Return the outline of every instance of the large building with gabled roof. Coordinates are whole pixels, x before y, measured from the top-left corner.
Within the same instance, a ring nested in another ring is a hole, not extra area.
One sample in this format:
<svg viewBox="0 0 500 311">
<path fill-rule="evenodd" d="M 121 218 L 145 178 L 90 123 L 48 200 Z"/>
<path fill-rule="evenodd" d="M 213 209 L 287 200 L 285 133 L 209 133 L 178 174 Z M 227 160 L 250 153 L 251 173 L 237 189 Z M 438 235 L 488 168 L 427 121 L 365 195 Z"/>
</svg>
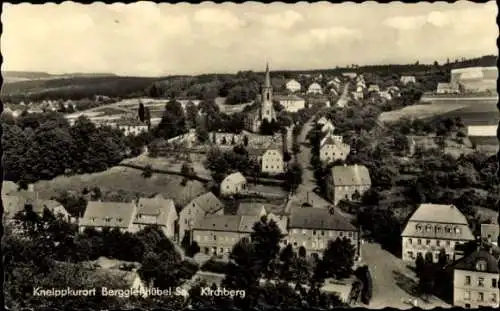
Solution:
<svg viewBox="0 0 500 311">
<path fill-rule="evenodd" d="M 181 242 L 185 235 L 190 233 L 194 225 L 198 222 L 205 217 L 217 215 L 222 215 L 224 211 L 224 205 L 211 191 L 197 197 L 190 202 L 180 211 L 179 216 L 179 239 Z"/>
<path fill-rule="evenodd" d="M 333 166 L 327 179 L 327 198 L 336 205 L 342 200 L 359 200 L 364 193 L 371 187 L 371 180 L 369 171 L 366 166 L 357 164 L 353 165 L 341 165 Z"/>
<path fill-rule="evenodd" d="M 456 259 L 455 247 L 460 244 L 476 240 L 464 214 L 455 205 L 431 204 L 426 203 L 419 206 L 409 219 L 402 233 L 402 259 L 405 261 L 414 261 L 419 253 L 424 257 L 427 252 L 431 253 L 435 261 L 437 261 L 440 250 L 444 249 L 448 258 L 452 260 Z"/>
</svg>

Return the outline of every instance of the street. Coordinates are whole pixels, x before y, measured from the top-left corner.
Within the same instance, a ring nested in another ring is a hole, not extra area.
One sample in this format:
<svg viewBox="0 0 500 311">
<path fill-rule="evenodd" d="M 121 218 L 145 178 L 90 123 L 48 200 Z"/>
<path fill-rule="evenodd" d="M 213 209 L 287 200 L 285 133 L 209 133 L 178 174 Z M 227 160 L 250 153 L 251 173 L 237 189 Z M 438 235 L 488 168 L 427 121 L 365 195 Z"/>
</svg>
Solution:
<svg viewBox="0 0 500 311">
<path fill-rule="evenodd" d="M 389 252 L 381 248 L 380 244 L 365 242 L 361 246 L 363 256 L 362 263 L 367 264 L 371 274 L 373 286 L 373 294 L 370 303 L 366 308 L 375 309 L 389 307 L 401 309 L 408 309 L 414 307 L 407 302 L 418 297 L 414 294 L 418 281 L 414 272 L 408 268 L 406 263 Z M 428 309 L 438 307 L 450 307 L 449 305 L 435 297 L 431 297 L 425 302 L 421 299 L 417 299 L 419 308 Z"/>
</svg>

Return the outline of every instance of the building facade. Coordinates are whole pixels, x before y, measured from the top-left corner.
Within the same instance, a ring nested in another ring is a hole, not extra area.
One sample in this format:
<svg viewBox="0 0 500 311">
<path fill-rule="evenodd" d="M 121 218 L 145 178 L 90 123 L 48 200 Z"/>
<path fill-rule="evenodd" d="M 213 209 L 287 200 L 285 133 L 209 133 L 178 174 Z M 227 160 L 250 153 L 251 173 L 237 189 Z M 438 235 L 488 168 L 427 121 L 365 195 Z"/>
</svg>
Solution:
<svg viewBox="0 0 500 311">
<path fill-rule="evenodd" d="M 342 142 L 342 136 L 331 135 L 327 135 L 320 143 L 320 160 L 327 164 L 340 160 L 344 161 L 350 153 L 350 146 Z"/>
<path fill-rule="evenodd" d="M 308 87 L 307 94 L 323 94 L 322 87 L 316 82 L 314 82 Z"/>
<path fill-rule="evenodd" d="M 282 96 L 278 98 L 278 101 L 281 106 L 283 106 L 284 110 L 288 111 L 289 112 L 296 112 L 300 110 L 305 108 L 305 99 L 298 96 L 292 95 L 290 96 Z"/>
<path fill-rule="evenodd" d="M 358 229 L 353 226 L 350 222 L 341 215 L 337 213 L 330 214 L 329 209 L 309 207 L 293 207 L 291 210 L 288 225 L 288 236 L 284 244 L 290 244 L 295 248 L 305 247 L 307 255 L 317 254 L 320 258 L 326 248 L 329 241 L 333 241 L 339 238 L 346 238 L 350 240 L 359 256 L 359 234 Z"/>
<path fill-rule="evenodd" d="M 279 174 L 284 173 L 285 169 L 285 164 L 282 150 L 278 149 L 268 149 L 263 153 L 261 160 L 261 172 L 269 174 Z"/>
<path fill-rule="evenodd" d="M 400 81 L 403 85 L 406 85 L 410 83 L 416 83 L 416 81 L 415 76 L 401 76 Z"/>
<path fill-rule="evenodd" d="M 402 233 L 402 260 L 410 262 L 414 262 L 419 252 L 424 258 L 427 251 L 433 255 L 433 259 L 437 262 L 440 250 L 443 249 L 450 260 L 454 260 L 458 257 L 455 251 L 456 246 L 471 241 L 476 240 L 464 215 L 460 212 L 456 206 L 452 205 L 426 204 L 421 204 L 409 219 Z"/>
<path fill-rule="evenodd" d="M 255 223 L 260 221 L 260 217 L 254 216 L 224 215 L 214 216 L 204 218 L 193 227 L 193 239 L 196 241 L 200 248 L 200 252 L 209 255 L 217 255 L 228 256 L 231 252 L 234 245 L 244 238 L 249 238 Z"/>
<path fill-rule="evenodd" d="M 368 170 L 365 166 L 356 164 L 354 165 L 345 165 L 335 166 L 331 168 L 329 176 L 327 180 L 327 198 L 336 205 L 339 201 L 347 199 L 348 200 L 356 200 L 360 199 L 364 192 L 368 190 L 371 186 L 371 178 Z"/>
<path fill-rule="evenodd" d="M 499 308 L 499 276 L 498 259 L 485 249 L 479 249 L 469 255 L 464 257 L 454 264 L 453 291 L 453 305 L 457 307 L 466 308 L 479 308 L 484 307 Z"/>
<path fill-rule="evenodd" d="M 228 196 L 236 194 L 238 194 L 245 191 L 247 182 L 245 177 L 241 174 L 241 173 L 237 172 L 229 175 L 222 181 L 220 187 L 220 191 L 221 195 Z"/>
<path fill-rule="evenodd" d="M 79 231 L 82 232 L 87 228 L 91 228 L 100 231 L 105 228 L 112 230 L 117 229 L 123 232 L 128 232 L 135 231 L 133 224 L 136 213 L 136 207 L 134 203 L 111 202 L 89 201 L 83 217 L 79 221 Z"/>
</svg>

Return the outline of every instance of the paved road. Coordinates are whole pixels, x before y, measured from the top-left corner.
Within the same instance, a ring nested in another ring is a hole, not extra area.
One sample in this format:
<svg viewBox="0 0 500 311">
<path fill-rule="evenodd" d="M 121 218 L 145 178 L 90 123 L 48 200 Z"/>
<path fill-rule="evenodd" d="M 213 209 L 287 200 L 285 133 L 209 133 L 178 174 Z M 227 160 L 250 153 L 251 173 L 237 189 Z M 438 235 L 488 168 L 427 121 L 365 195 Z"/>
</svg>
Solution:
<svg viewBox="0 0 500 311">
<path fill-rule="evenodd" d="M 377 309 L 387 307 L 391 307 L 401 309 L 408 309 L 412 307 L 408 302 L 411 299 L 415 299 L 414 290 L 418 283 L 417 279 L 413 271 L 408 268 L 405 262 L 395 256 L 382 248 L 379 244 L 373 243 L 369 243 L 365 241 L 361 246 L 362 256 L 362 262 L 368 265 L 372 276 L 373 288 L 373 295 L 369 306 L 365 306 L 371 309 Z M 424 302 L 422 299 L 418 299 L 418 307 L 426 309 L 437 307 L 451 307 L 436 297 L 430 297 L 428 302 Z"/>
</svg>

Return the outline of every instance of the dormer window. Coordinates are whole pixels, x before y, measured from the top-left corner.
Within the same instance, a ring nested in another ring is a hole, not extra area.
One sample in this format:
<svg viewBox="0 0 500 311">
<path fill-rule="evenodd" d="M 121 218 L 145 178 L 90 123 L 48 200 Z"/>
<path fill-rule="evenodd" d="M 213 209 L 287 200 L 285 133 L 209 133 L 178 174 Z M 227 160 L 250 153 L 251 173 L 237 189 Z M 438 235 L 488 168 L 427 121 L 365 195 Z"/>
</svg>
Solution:
<svg viewBox="0 0 500 311">
<path fill-rule="evenodd" d="M 417 223 L 416 228 L 417 232 L 421 232 L 422 230 L 422 225 L 418 224 Z"/>
<path fill-rule="evenodd" d="M 445 231 L 446 229 L 446 233 L 451 233 L 451 228 L 450 227 L 446 227 Z"/>
<path fill-rule="evenodd" d="M 123 220 L 120 216 L 118 219 L 117 217 L 118 222 L 121 222 Z"/>
<path fill-rule="evenodd" d="M 479 271 L 486 271 L 487 267 L 487 265 L 486 261 L 482 260 L 479 260 L 476 264 L 476 270 Z"/>
<path fill-rule="evenodd" d="M 442 231 L 442 227 L 440 226 L 436 226 L 435 229 L 436 233 L 441 233 Z"/>
<path fill-rule="evenodd" d="M 432 226 L 431 225 L 427 225 L 426 228 L 426 232 L 431 232 L 432 230 Z"/>
<path fill-rule="evenodd" d="M 111 220 L 111 217 L 105 217 L 105 221 L 108 222 L 112 221 Z"/>
<path fill-rule="evenodd" d="M 460 228 L 456 227 L 454 229 L 455 234 L 460 234 L 461 232 Z"/>
</svg>

